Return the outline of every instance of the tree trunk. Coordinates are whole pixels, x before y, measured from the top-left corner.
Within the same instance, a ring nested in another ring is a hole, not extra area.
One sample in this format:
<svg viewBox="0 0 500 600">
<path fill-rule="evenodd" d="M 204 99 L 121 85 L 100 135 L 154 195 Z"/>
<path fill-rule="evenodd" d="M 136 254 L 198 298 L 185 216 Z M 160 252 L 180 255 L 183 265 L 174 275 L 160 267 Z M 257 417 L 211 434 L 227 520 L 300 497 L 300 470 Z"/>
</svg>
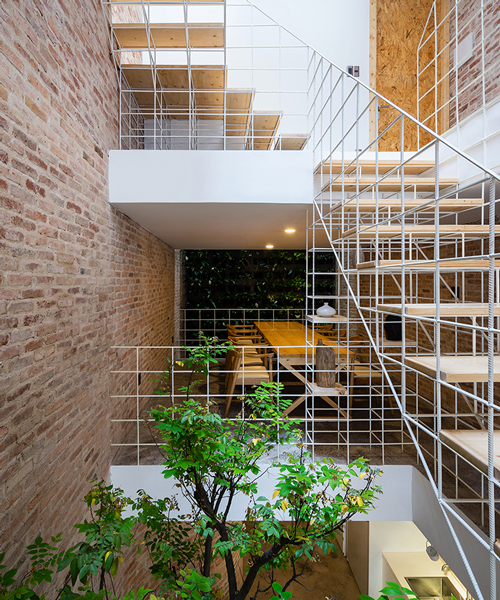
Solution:
<svg viewBox="0 0 500 600">
<path fill-rule="evenodd" d="M 315 382 L 317 386 L 325 388 L 334 388 L 336 381 L 336 354 L 334 348 L 323 344 L 322 340 L 319 340 L 316 349 L 316 354 L 315 367 L 316 373 Z"/>
</svg>

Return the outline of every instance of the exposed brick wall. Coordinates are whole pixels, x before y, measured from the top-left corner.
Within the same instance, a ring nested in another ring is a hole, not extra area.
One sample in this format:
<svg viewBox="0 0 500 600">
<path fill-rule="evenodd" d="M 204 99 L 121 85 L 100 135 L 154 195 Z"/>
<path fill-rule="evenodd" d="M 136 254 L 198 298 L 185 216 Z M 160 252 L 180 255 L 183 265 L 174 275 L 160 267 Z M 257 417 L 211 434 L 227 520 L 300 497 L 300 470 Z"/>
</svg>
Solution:
<svg viewBox="0 0 500 600">
<path fill-rule="evenodd" d="M 74 540 L 72 525 L 84 517 L 83 497 L 93 476 L 106 477 L 113 452 L 110 446 L 110 416 L 131 416 L 123 401 L 112 403 L 109 397 L 115 354 L 108 350 L 112 344 L 170 344 L 174 333 L 174 251 L 108 204 L 108 149 L 118 147 L 118 98 L 116 74 L 110 59 L 106 24 L 99 0 L 4 0 L 0 6 L 0 185 L 0 504 L 0 548 L 6 550 L 9 563 L 22 564 L 25 546 L 39 534 L 47 537 L 62 530 L 68 544 Z"/>
</svg>

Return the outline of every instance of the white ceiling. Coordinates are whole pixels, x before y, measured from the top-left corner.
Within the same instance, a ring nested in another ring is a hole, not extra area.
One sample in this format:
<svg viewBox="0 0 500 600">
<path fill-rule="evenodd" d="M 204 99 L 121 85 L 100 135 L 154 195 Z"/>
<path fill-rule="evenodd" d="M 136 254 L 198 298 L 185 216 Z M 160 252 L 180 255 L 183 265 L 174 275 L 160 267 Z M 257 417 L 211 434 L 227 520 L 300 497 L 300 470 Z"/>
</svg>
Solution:
<svg viewBox="0 0 500 600">
<path fill-rule="evenodd" d="M 307 211 L 312 209 L 311 205 L 303 204 L 235 203 L 184 203 L 149 203 L 144 201 L 135 203 L 128 202 L 120 203 L 114 202 L 113 205 L 170 246 L 177 249 L 265 249 L 267 244 L 273 244 L 275 249 L 301 249 L 306 247 L 306 227 Z M 286 228 L 295 228 L 297 233 L 291 234 L 284 233 Z"/>
</svg>

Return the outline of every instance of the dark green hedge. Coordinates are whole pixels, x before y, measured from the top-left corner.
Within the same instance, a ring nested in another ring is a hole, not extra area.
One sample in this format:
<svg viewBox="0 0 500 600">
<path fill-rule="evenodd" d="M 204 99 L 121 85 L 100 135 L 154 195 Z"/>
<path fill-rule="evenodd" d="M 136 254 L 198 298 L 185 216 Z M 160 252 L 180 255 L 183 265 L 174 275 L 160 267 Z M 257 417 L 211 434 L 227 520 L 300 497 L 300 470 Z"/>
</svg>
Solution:
<svg viewBox="0 0 500 600">
<path fill-rule="evenodd" d="M 306 251 L 272 250 L 209 251 L 205 250 L 184 251 L 184 276 L 186 295 L 186 308 L 305 308 L 306 280 Z M 322 271 L 333 272 L 333 258 L 331 254 L 320 255 L 316 255 L 316 271 L 320 267 Z M 333 276 L 316 284 L 316 293 L 331 293 Z"/>
</svg>

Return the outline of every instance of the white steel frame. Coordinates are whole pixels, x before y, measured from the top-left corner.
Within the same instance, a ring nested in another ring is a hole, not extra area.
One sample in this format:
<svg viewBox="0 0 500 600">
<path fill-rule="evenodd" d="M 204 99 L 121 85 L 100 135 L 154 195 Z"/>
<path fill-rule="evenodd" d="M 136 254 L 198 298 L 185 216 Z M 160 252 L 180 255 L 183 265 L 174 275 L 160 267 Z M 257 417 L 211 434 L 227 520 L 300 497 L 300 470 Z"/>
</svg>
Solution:
<svg viewBox="0 0 500 600">
<path fill-rule="evenodd" d="M 418 121 L 316 52 L 310 62 L 310 126 L 316 166 L 315 214 L 309 229 L 313 267 L 308 277 L 312 291 L 307 297 L 307 313 L 313 313 L 318 304 L 314 291 L 315 283 L 314 256 L 325 249 L 316 242 L 317 235 L 326 236 L 340 266 L 339 280 L 330 300 L 344 311 L 351 330 L 357 326 L 370 350 L 364 364 L 368 369 L 379 368 L 385 376 L 382 391 L 371 386 L 367 402 L 370 416 L 379 415 L 384 426 L 390 407 L 383 404 L 391 396 L 398 408 L 400 427 L 390 432 L 382 426 L 382 461 L 387 445 L 384 436 L 398 435 L 402 450 L 411 445 L 430 481 L 472 581 L 476 598 L 496 598 L 496 521 L 495 496 L 500 485 L 494 466 L 494 432 L 498 427 L 499 407 L 495 402 L 493 358 L 499 353 L 500 325 L 494 309 L 500 301 L 495 219 L 496 200 L 495 189 L 500 177 L 472 159 Z M 487 381 L 462 385 L 447 382 L 444 375 L 429 378 L 407 364 L 407 356 L 436 355 L 436 374 L 441 374 L 441 355 L 484 356 L 487 361 Z M 451 515 L 469 529 L 490 552 L 490 589 L 486 595 L 480 589 L 450 520 Z M 487 434 L 485 474 L 459 451 L 444 442 L 440 432 L 445 429 L 484 430 Z M 476 170 L 474 181 L 462 186 L 459 180 L 443 186 L 439 173 L 441 160 L 452 156 Z M 397 349 L 383 340 L 382 323 L 388 312 L 383 306 L 392 303 L 401 305 L 402 342 Z M 486 316 L 449 317 L 442 313 L 448 306 L 468 307 L 464 299 L 484 303 Z M 359 421 L 352 408 L 343 437 L 349 459 L 364 451 L 353 441 Z M 484 205 L 463 211 L 441 210 L 447 200 L 464 197 L 484 197 Z M 432 140 L 418 151 L 404 152 L 410 141 L 404 128 L 418 127 Z M 397 158 L 390 169 L 382 168 L 389 135 L 395 130 L 400 143 Z M 488 544 L 468 524 L 462 513 L 475 506 L 479 507 L 481 525 L 488 536 Z M 383 132 L 378 129 L 378 108 L 382 103 L 398 111 L 392 123 Z M 423 302 L 436 304 L 435 315 L 412 316 L 408 312 L 409 305 Z M 314 418 L 307 422 L 306 442 L 318 448 L 318 430 Z M 375 118 L 375 135 L 365 144 L 359 143 L 371 112 Z M 414 177 L 408 175 L 419 159 L 430 161 L 424 174 Z M 306 414 L 318 415 L 318 401 L 311 393 Z M 414 180 L 428 176 L 434 183 L 429 190 Z M 374 262 L 372 269 L 356 269 L 356 262 Z M 467 267 L 468 261 L 485 260 L 483 268 Z M 453 232 L 472 222 L 478 228 L 460 233 Z M 373 160 L 371 177 L 366 176 L 367 158 Z M 391 176 L 399 182 L 397 187 L 387 188 Z M 397 208 L 387 209 L 387 200 L 399 202 Z M 426 227 L 430 230 L 425 238 L 416 228 Z M 339 156 L 340 164 L 334 170 L 332 160 Z M 307 365 L 314 379 L 314 361 Z M 458 260 L 462 261 L 459 268 L 447 266 Z M 387 266 L 381 261 L 391 260 L 397 265 Z M 388 238 L 386 226 L 394 227 Z M 373 439 L 370 420 L 370 445 Z M 433 282 L 427 290 L 429 276 Z M 312 334 L 310 344 L 316 343 Z"/>
<path fill-rule="evenodd" d="M 488 106 L 498 101 L 497 97 L 487 100 L 487 88 L 500 73 L 500 54 L 494 48 L 500 38 L 500 20 L 495 24 L 495 10 L 498 15 L 498 8 L 492 0 L 434 0 L 429 13 L 419 44 L 417 54 L 417 119 L 432 129 L 441 134 L 456 126 L 460 141 L 460 126 L 480 111 L 485 118 Z M 459 46 L 470 33 L 472 37 L 472 52 L 459 61 Z M 470 110 L 468 106 L 477 89 L 479 89 L 478 98 Z M 492 131 L 483 130 L 483 145 Z M 468 68 L 471 64 L 475 74 L 469 78 Z M 423 107 L 429 104 L 429 97 L 433 108 L 430 112 Z M 450 112 L 454 115 L 453 121 L 448 124 Z M 427 53 L 431 56 L 430 60 L 422 59 Z M 431 85 L 426 84 L 426 78 L 431 81 Z"/>
<path fill-rule="evenodd" d="M 226 326 L 231 324 L 242 325 L 249 325 L 256 321 L 293 321 L 305 322 L 305 309 L 264 309 L 258 308 L 226 309 L 222 308 L 204 309 L 181 309 L 181 318 L 180 337 L 183 346 L 195 346 L 199 341 L 196 334 L 201 331 L 212 337 L 217 337 L 221 340 L 227 339 L 227 331 Z"/>
<path fill-rule="evenodd" d="M 304 132 L 307 122 L 307 76 L 308 47 L 245 0 L 208 1 L 198 0 L 100 0 L 109 26 L 111 50 L 117 73 L 120 92 L 120 148 L 125 149 L 230 149 L 237 150 L 268 149 L 281 150 L 285 137 L 296 137 L 307 144 L 307 136 Z M 152 14 L 159 7 L 183 7 L 184 21 L 175 27 L 184 30 L 186 42 L 184 47 L 156 47 L 152 28 L 156 31 L 173 26 L 154 22 Z M 147 45 L 142 48 L 120 47 L 117 27 L 120 23 L 119 7 L 131 7 L 140 11 L 140 20 L 137 24 L 143 30 Z M 127 80 L 122 58 L 132 52 L 137 52 L 150 67 L 153 88 L 131 88 Z M 218 58 L 213 64 L 204 66 L 205 71 L 224 69 L 224 88 L 196 88 L 192 77 L 197 66 L 195 58 L 196 53 Z M 191 44 L 189 34 L 192 29 L 215 29 L 222 30 L 224 44 L 219 47 L 196 47 Z M 163 88 L 159 74 L 162 64 L 174 65 L 172 69 L 187 70 L 189 84 L 187 88 Z M 189 24 L 189 14 L 197 8 L 220 7 L 223 11 L 223 18 L 219 24 Z M 253 32 L 247 44 L 227 43 L 228 36 L 244 29 L 254 32 L 266 30 L 267 41 L 260 41 Z M 228 106 L 228 96 L 237 92 L 250 94 L 250 103 L 245 109 L 234 109 Z M 167 105 L 168 94 L 182 94 L 189 96 L 189 104 L 185 106 Z M 133 92 L 153 94 L 154 104 L 149 109 L 138 104 Z M 223 104 L 198 105 L 197 96 L 214 96 L 223 94 Z M 228 80 L 232 75 L 245 76 L 249 87 L 228 87 Z M 289 74 L 302 72 L 304 83 L 291 88 L 288 82 Z M 259 87 L 259 77 L 277 73 L 271 86 Z M 250 58 L 249 64 L 239 64 L 237 60 L 229 60 L 238 52 L 247 54 Z M 291 62 L 287 54 L 291 52 L 302 51 L 302 59 Z M 231 127 L 231 118 L 243 117 L 246 122 Z M 296 121 L 304 123 L 301 132 L 291 128 Z M 177 132 L 171 126 L 185 123 L 185 128 Z M 259 124 L 266 117 L 272 121 L 264 127 Z M 259 110 L 259 103 L 272 107 Z"/>
</svg>

